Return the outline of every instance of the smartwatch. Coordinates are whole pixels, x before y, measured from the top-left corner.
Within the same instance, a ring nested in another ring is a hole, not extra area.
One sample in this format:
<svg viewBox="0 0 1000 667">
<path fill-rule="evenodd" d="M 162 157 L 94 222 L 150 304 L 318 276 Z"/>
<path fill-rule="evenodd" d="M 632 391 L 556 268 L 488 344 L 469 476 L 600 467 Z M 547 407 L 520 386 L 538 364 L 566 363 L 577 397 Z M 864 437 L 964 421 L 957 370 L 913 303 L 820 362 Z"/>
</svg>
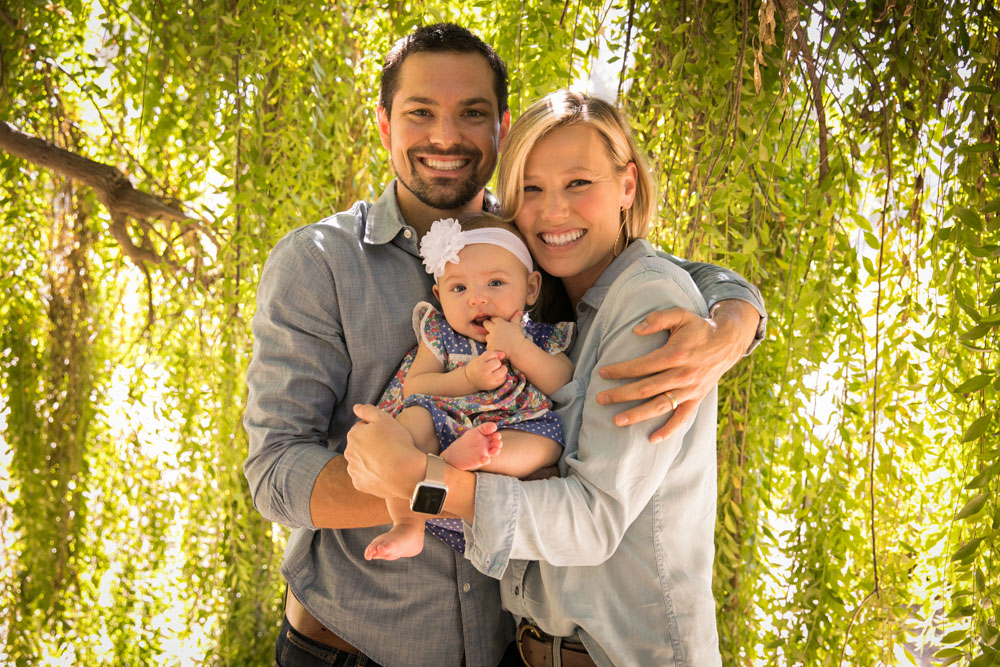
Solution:
<svg viewBox="0 0 1000 667">
<path fill-rule="evenodd" d="M 442 512 L 448 492 L 448 488 L 444 481 L 445 463 L 439 456 L 432 454 L 427 454 L 425 479 L 417 484 L 410 501 L 410 509 L 416 513 L 436 515 Z"/>
</svg>

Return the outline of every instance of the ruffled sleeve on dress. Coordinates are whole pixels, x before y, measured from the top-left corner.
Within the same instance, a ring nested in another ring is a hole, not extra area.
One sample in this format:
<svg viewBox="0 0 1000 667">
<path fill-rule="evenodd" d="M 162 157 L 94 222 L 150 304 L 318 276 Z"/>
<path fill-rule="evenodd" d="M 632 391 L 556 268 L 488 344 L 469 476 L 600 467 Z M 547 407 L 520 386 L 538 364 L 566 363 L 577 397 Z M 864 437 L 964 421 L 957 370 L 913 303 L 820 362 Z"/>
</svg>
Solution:
<svg viewBox="0 0 1000 667">
<path fill-rule="evenodd" d="M 448 353 L 444 344 L 443 335 L 447 322 L 442 314 L 431 304 L 427 302 L 420 302 L 413 308 L 412 323 L 417 339 L 425 344 L 442 364 L 446 366 L 448 359 Z"/>
<path fill-rule="evenodd" d="M 536 345 L 549 354 L 556 354 L 565 352 L 571 347 L 575 330 L 575 322 L 561 322 L 554 325 L 526 320 L 522 326 L 522 330 Z"/>
</svg>

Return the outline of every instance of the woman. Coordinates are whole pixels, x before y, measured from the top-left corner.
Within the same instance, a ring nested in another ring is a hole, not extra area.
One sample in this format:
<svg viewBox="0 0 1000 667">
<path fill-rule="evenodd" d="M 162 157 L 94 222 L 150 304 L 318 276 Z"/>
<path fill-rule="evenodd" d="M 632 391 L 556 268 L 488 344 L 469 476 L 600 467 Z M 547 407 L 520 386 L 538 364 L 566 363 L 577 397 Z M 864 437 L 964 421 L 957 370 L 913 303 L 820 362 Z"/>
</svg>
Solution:
<svg viewBox="0 0 1000 667">
<path fill-rule="evenodd" d="M 528 664 L 539 664 L 542 653 L 561 652 L 564 664 L 633 665 L 711 665 L 720 663 L 711 586 L 716 489 L 715 439 L 716 403 L 714 389 L 682 432 L 654 445 L 648 441 L 653 427 L 641 423 L 622 428 L 613 426 L 613 410 L 598 404 L 594 396 L 616 384 L 600 377 L 597 368 L 655 349 L 664 339 L 634 334 L 633 328 L 654 303 L 682 307 L 705 316 L 705 302 L 687 274 L 657 255 L 644 239 L 654 214 L 656 191 L 626 123 L 612 106 L 596 99 L 561 90 L 533 105 L 511 128 L 499 167 L 499 190 L 506 214 L 514 218 L 538 264 L 552 277 L 560 279 L 577 318 L 579 333 L 570 354 L 576 365 L 573 380 L 552 396 L 563 422 L 567 446 L 559 467 L 562 477 L 531 481 L 446 469 L 446 512 L 466 520 L 467 558 L 482 572 L 500 579 L 504 606 L 523 620 L 517 639 Z M 355 413 L 366 423 L 358 427 L 346 451 L 353 480 L 360 490 L 386 497 L 408 497 L 423 478 L 426 459 L 385 415 L 368 406 L 358 406 Z"/>
</svg>

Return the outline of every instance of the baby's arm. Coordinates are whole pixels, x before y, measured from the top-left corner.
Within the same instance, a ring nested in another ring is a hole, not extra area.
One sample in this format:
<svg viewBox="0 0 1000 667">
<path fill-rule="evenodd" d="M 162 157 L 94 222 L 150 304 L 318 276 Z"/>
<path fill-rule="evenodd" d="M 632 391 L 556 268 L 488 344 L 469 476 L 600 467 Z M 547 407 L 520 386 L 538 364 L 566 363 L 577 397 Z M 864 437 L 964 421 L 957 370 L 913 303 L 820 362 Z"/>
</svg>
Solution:
<svg viewBox="0 0 1000 667">
<path fill-rule="evenodd" d="M 442 364 L 422 340 L 409 371 L 403 383 L 404 396 L 415 394 L 452 397 L 466 396 L 481 390 L 493 389 L 503 384 L 507 373 L 506 368 L 502 361 L 504 354 L 498 351 L 489 351 L 473 359 L 470 363 L 446 373 Z"/>
<path fill-rule="evenodd" d="M 504 352 L 510 364 L 524 373 L 527 380 L 547 396 L 553 394 L 572 379 L 573 364 L 565 353 L 549 354 L 524 335 L 519 324 L 521 314 L 516 312 L 510 321 L 495 317 L 483 324 L 488 331 L 487 344 L 488 350 L 496 350 Z"/>
</svg>

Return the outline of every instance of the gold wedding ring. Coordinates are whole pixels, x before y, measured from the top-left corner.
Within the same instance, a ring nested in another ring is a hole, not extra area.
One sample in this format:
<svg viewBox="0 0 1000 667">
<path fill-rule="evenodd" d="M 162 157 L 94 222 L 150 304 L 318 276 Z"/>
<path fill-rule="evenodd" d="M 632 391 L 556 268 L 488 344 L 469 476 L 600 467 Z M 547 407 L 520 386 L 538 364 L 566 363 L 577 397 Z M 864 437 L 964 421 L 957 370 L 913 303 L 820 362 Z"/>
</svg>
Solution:
<svg viewBox="0 0 1000 667">
<path fill-rule="evenodd" d="M 671 410 L 674 411 L 676 410 L 678 403 L 676 397 L 672 392 L 668 391 L 663 394 L 665 398 L 669 400 L 671 404 Z"/>
</svg>

